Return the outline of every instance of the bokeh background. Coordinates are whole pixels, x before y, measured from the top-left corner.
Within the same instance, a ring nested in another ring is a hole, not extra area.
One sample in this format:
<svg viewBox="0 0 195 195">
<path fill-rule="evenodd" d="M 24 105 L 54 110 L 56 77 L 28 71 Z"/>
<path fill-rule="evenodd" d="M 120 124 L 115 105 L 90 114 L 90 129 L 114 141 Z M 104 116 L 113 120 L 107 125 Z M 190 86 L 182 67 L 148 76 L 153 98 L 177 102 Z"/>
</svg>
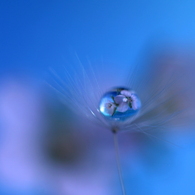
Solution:
<svg viewBox="0 0 195 195">
<path fill-rule="evenodd" d="M 50 70 L 57 69 L 60 76 L 66 83 L 69 90 L 79 87 L 76 76 L 81 76 L 81 68 L 79 59 L 87 72 L 89 61 L 100 86 L 108 86 L 123 85 L 131 75 L 138 84 L 141 96 L 150 96 L 151 91 L 160 90 L 169 79 L 174 77 L 174 84 L 167 88 L 159 98 L 175 97 L 146 117 L 150 125 L 155 121 L 150 117 L 157 114 L 163 107 L 170 108 L 161 117 L 162 121 L 167 120 L 166 114 L 172 112 L 176 106 L 183 112 L 181 116 L 162 129 L 157 127 L 148 135 L 136 131 L 131 133 L 127 131 L 119 133 L 119 142 L 122 170 L 127 194 L 142 195 L 174 195 L 195 194 L 195 168 L 194 99 L 195 95 L 194 86 L 194 78 L 195 66 L 194 61 L 195 27 L 194 23 L 195 15 L 195 2 L 188 0 L 178 1 L 174 0 L 166 1 L 142 0 L 136 1 L 85 0 L 81 1 L 73 0 L 39 1 L 33 0 L 24 1 L 0 0 L 0 7 L 0 194 L 11 195 L 116 195 L 121 194 L 120 185 L 116 166 L 112 135 L 108 129 L 99 126 L 83 118 L 83 114 L 76 116 L 72 109 L 63 102 L 56 91 L 49 87 L 50 82 L 55 75 L 51 74 Z M 58 70 L 62 67 L 69 71 L 73 81 L 63 77 L 63 71 Z M 138 66 L 135 72 L 131 72 L 134 66 Z M 93 79 L 93 75 L 88 76 Z"/>
</svg>

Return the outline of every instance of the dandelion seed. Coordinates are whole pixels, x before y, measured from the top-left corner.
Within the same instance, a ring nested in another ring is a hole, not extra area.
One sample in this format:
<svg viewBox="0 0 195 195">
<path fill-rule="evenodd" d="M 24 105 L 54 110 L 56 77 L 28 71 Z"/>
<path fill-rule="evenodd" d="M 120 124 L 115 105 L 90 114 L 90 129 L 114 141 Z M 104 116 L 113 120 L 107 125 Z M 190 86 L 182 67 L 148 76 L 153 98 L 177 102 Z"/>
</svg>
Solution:
<svg viewBox="0 0 195 195">
<path fill-rule="evenodd" d="M 62 69 L 63 74 L 62 77 L 53 70 L 52 71 L 55 76 L 51 85 L 60 95 L 62 101 L 74 111 L 80 117 L 85 115 L 86 120 L 98 125 L 100 127 L 107 128 L 113 133 L 117 164 L 123 195 L 126 194 L 124 186 L 119 158 L 119 150 L 117 137 L 117 133 L 121 131 L 128 130 L 141 132 L 147 135 L 151 135 L 147 131 L 163 127 L 165 123 L 167 124 L 181 112 L 183 103 L 178 104 L 178 91 L 175 93 L 169 93 L 169 91 L 173 92 L 173 88 L 180 78 L 177 73 L 175 77 L 170 73 L 165 75 L 165 78 L 163 78 L 157 82 L 154 81 L 155 76 L 144 77 L 141 82 L 140 81 L 136 83 L 137 67 L 131 75 L 131 80 L 124 85 L 125 87 L 112 88 L 116 83 L 113 79 L 107 79 L 107 82 L 100 83 L 97 75 L 90 63 L 90 61 L 86 69 L 77 56 L 80 71 L 75 72 L 71 67 Z M 106 72 L 101 70 L 100 69 L 99 73 Z M 140 84 L 144 82 L 144 87 Z M 136 91 L 131 90 L 130 87 L 131 87 Z M 173 107 L 176 101 L 177 105 Z M 97 67 L 101 69 L 103 67 Z M 103 78 L 102 74 L 100 78 Z M 132 83 L 132 86 L 128 85 Z"/>
</svg>

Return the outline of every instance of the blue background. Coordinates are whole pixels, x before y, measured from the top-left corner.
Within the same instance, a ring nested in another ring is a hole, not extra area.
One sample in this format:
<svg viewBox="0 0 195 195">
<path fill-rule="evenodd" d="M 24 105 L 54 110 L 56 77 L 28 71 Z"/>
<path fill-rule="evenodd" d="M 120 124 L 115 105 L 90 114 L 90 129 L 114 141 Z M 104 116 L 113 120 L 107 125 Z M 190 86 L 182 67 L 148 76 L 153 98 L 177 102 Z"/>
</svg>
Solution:
<svg viewBox="0 0 195 195">
<path fill-rule="evenodd" d="M 93 61 L 97 61 L 103 58 L 105 61 L 125 69 L 129 66 L 133 66 L 142 55 L 146 51 L 152 48 L 159 48 L 165 45 L 177 45 L 184 48 L 193 48 L 195 39 L 195 2 L 187 0 L 172 0 L 168 1 L 164 0 L 142 0 L 138 1 L 110 0 L 63 0 L 50 1 L 24 0 L 17 1 L 5 0 L 0 0 L 0 69 L 1 75 L 12 73 L 14 74 L 19 73 L 30 75 L 38 75 L 42 77 L 49 67 L 52 67 L 64 65 L 67 58 L 76 52 L 81 59 L 88 58 Z M 188 137 L 181 141 L 179 137 L 179 142 L 189 145 L 185 151 L 175 147 L 173 152 L 166 159 L 173 159 L 155 168 L 145 168 L 149 165 L 142 159 L 138 162 L 133 163 L 134 172 L 130 171 L 129 163 L 131 156 L 126 157 L 123 163 L 124 175 L 127 191 L 135 195 L 155 195 L 174 194 L 181 195 L 186 194 L 191 195 L 195 194 L 194 180 L 195 178 L 194 167 L 195 155 L 194 151 L 195 147 L 194 141 Z M 30 189 L 24 192 L 19 190 L 12 189 L 6 186 L 2 185 L 0 191 L 1 194 L 18 194 L 22 195 L 35 194 L 43 194 Z M 148 159 L 157 157 L 159 160 L 162 153 L 161 148 L 155 150 L 156 145 L 148 147 Z M 116 186 L 115 192 L 120 195 L 120 187 Z M 144 163 L 139 165 L 140 161 Z"/>
<path fill-rule="evenodd" d="M 13 68 L 17 67 L 25 69 L 40 71 L 46 67 L 64 63 L 63 56 L 68 53 L 75 51 L 81 56 L 88 56 L 92 59 L 98 59 L 101 57 L 112 62 L 123 64 L 133 64 L 142 50 L 144 50 L 147 44 L 154 44 L 156 45 L 171 41 L 183 44 L 192 44 L 195 38 L 194 11 L 194 1 L 188 1 L 115 1 L 104 0 L 62 1 L 2 1 L 0 3 L 0 24 L 1 28 L 0 33 L 0 58 L 1 70 L 5 68 Z"/>
</svg>

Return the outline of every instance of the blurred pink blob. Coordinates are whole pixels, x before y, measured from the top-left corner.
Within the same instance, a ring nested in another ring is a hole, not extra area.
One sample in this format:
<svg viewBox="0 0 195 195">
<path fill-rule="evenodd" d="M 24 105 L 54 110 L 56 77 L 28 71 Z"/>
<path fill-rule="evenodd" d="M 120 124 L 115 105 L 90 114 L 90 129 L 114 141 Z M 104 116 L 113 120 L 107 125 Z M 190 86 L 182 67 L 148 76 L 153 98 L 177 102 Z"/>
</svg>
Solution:
<svg viewBox="0 0 195 195">
<path fill-rule="evenodd" d="M 21 188 L 28 188 L 32 186 L 36 186 L 39 178 L 40 173 L 39 171 L 40 167 L 38 162 L 40 158 L 39 149 L 37 145 L 37 138 L 40 132 L 44 126 L 43 108 L 41 104 L 40 95 L 29 84 L 27 80 L 17 80 L 13 78 L 6 78 L 1 81 L 0 90 L 0 112 L 1 120 L 2 138 L 0 146 L 0 172 L 4 179 L 5 184 Z"/>
</svg>

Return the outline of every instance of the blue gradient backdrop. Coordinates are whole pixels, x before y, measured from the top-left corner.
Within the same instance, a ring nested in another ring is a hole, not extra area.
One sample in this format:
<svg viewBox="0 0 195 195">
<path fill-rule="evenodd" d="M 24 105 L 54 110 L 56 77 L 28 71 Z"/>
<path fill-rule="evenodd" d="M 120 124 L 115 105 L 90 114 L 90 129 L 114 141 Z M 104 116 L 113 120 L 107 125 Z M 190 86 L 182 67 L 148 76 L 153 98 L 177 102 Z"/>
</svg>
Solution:
<svg viewBox="0 0 195 195">
<path fill-rule="evenodd" d="M 112 0 L 62 0 L 48 1 L 44 0 L 40 1 L 36 0 L 0 0 L 0 67 L 1 77 L 10 73 L 15 74 L 19 73 L 42 77 L 49 67 L 52 67 L 64 65 L 67 56 L 71 56 L 75 51 L 83 60 L 87 57 L 93 61 L 103 59 L 111 64 L 122 65 L 126 68 L 136 63 L 137 61 L 148 48 L 161 46 L 165 44 L 178 44 L 179 46 L 193 48 L 195 40 L 195 1 L 185 0 L 172 0 L 168 1 L 162 0 L 140 0 L 136 1 Z M 194 182 L 195 178 L 194 164 L 195 160 L 195 144 L 192 138 L 187 137 L 179 138 L 177 140 L 188 147 L 185 151 L 179 148 L 174 148 L 173 155 L 169 154 L 167 161 L 158 167 L 146 168 L 149 165 L 142 159 L 138 162 L 134 161 L 132 166 L 134 171 L 128 166 L 128 162 L 131 161 L 131 155 L 126 157 L 123 164 L 125 182 L 129 193 L 135 195 L 191 195 L 195 194 Z M 40 195 L 44 194 L 48 195 L 51 192 L 37 192 L 36 188 L 21 190 L 4 185 L 4 178 L 0 176 L 0 194 L 7 195 Z M 148 151 L 147 159 L 153 158 L 157 156 L 158 160 L 163 152 L 160 148 L 155 150 L 153 147 L 147 147 Z M 114 192 L 120 195 L 120 186 L 116 186 Z M 4 139 L 2 134 L 1 139 Z"/>
</svg>

